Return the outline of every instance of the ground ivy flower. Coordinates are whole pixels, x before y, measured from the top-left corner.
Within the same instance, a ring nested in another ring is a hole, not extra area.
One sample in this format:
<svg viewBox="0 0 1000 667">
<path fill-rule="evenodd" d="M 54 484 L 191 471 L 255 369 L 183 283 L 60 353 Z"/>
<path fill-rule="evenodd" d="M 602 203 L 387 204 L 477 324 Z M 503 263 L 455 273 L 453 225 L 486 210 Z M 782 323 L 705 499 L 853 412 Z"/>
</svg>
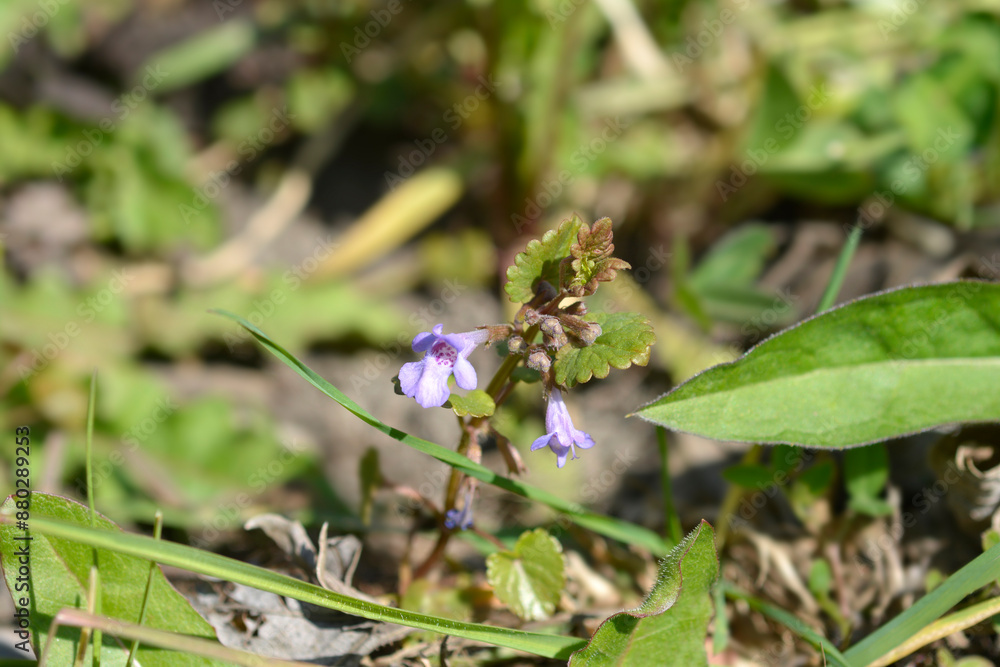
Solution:
<svg viewBox="0 0 1000 667">
<path fill-rule="evenodd" d="M 577 458 L 575 448 L 589 449 L 594 446 L 595 442 L 589 434 L 575 428 L 570 417 L 567 407 L 558 388 L 553 388 L 550 394 L 547 408 L 545 421 L 547 433 L 535 440 L 531 446 L 532 451 L 548 446 L 557 455 L 557 467 L 561 468 L 565 465 L 568 455 L 572 453 L 572 459 Z"/>
<path fill-rule="evenodd" d="M 454 374 L 458 387 L 471 391 L 476 388 L 477 378 L 475 370 L 467 358 L 472 351 L 489 338 L 489 331 L 483 330 L 452 334 L 442 334 L 443 324 L 437 324 L 431 332 L 421 332 L 413 338 L 412 347 L 415 352 L 427 352 L 421 361 L 404 364 L 399 373 L 400 386 L 406 396 L 413 397 L 423 408 L 438 407 L 444 404 L 449 398 L 448 378 Z"/>
<path fill-rule="evenodd" d="M 468 530 L 473 526 L 472 509 L 474 494 L 474 488 L 469 484 L 464 495 L 464 501 L 461 510 L 457 509 L 451 509 L 446 512 L 444 525 L 450 530 L 454 530 L 457 528 L 461 530 Z"/>
</svg>

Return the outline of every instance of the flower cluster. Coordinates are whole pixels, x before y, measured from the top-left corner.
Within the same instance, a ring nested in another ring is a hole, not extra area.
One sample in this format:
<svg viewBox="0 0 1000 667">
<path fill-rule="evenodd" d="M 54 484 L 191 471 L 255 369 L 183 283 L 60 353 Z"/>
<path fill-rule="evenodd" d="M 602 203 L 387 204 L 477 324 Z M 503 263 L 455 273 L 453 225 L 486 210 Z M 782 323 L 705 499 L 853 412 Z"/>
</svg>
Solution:
<svg viewBox="0 0 1000 667">
<path fill-rule="evenodd" d="M 646 363 L 654 337 L 648 320 L 636 313 L 589 315 L 582 299 L 595 293 L 600 283 L 614 280 L 617 272 L 630 266 L 614 256 L 611 221 L 605 218 L 589 226 L 575 216 L 537 241 L 531 241 L 508 271 L 505 290 L 510 298 L 521 306 L 511 323 L 481 327 L 469 332 L 446 334 L 439 323 L 429 332 L 418 333 L 411 343 L 414 351 L 424 354 L 420 360 L 404 364 L 398 375 L 400 391 L 426 408 L 449 405 L 459 417 L 464 429 L 459 451 L 474 461 L 480 460 L 480 441 L 495 440 L 513 475 L 525 470 L 515 447 L 491 428 L 488 419 L 518 381 L 540 381 L 547 399 L 544 433 L 530 445 L 531 452 L 548 447 L 555 456 L 558 469 L 596 443 L 589 434 L 575 427 L 563 395 L 566 389 L 595 377 L 606 377 L 609 363 L 619 368 Z M 476 487 L 470 477 L 461 482 L 454 472 L 442 521 L 447 530 L 467 530 L 473 526 L 472 508 Z M 477 390 L 478 378 L 469 356 L 478 346 L 503 342 L 507 357 L 485 392 Z M 453 375 L 456 385 L 470 394 L 453 395 L 449 383 Z M 602 347 L 598 354 L 585 350 L 595 345 Z"/>
</svg>

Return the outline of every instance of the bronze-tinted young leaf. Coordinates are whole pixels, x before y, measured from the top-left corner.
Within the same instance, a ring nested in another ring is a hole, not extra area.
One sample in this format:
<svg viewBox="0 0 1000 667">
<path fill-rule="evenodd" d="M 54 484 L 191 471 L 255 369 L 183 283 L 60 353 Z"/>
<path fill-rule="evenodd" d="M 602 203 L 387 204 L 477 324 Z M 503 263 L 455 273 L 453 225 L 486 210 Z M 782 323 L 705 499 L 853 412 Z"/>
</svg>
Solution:
<svg viewBox="0 0 1000 667">
<path fill-rule="evenodd" d="M 571 264 L 574 275 L 569 290 L 576 296 L 588 296 L 596 291 L 598 283 L 614 280 L 618 270 L 631 268 L 629 264 L 623 260 L 611 256 L 614 250 L 612 224 L 610 218 L 604 217 L 595 222 L 591 229 L 584 223 L 578 232 L 577 241 L 570 249 L 573 257 Z"/>
<path fill-rule="evenodd" d="M 568 387 L 588 381 L 594 376 L 601 378 L 607 377 L 611 367 L 622 369 L 628 368 L 631 364 L 644 365 L 648 363 L 651 347 L 656 339 L 650 321 L 639 313 L 597 313 L 588 315 L 584 320 L 600 324 L 602 332 L 590 346 L 578 347 L 572 342 L 560 348 L 554 361 L 556 383 Z"/>
<path fill-rule="evenodd" d="M 507 269 L 508 281 L 505 286 L 505 290 L 512 301 L 516 303 L 526 303 L 534 296 L 536 284 L 543 280 L 554 285 L 559 285 L 560 265 L 563 259 L 570 257 L 570 251 L 580 229 L 585 224 L 575 215 L 569 219 L 561 222 L 557 229 L 546 232 L 542 239 L 529 241 L 525 251 L 516 255 L 514 264 Z"/>
</svg>

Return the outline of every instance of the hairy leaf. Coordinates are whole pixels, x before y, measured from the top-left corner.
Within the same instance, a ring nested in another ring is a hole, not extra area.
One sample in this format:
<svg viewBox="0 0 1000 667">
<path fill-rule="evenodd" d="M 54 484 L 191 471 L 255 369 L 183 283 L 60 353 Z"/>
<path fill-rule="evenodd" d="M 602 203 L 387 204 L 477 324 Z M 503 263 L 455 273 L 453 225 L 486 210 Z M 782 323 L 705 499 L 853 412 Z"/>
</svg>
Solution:
<svg viewBox="0 0 1000 667">
<path fill-rule="evenodd" d="M 717 578 L 719 565 L 714 540 L 714 530 L 707 522 L 703 522 L 679 543 L 660 564 L 657 580 L 643 604 L 635 610 L 617 613 L 604 621 L 585 648 L 572 654 L 570 667 L 648 666 L 669 667 L 693 667 L 707 664 L 705 641 L 713 608 L 710 592 Z"/>
<path fill-rule="evenodd" d="M 539 281 L 544 280 L 557 287 L 559 281 L 559 267 L 562 260 L 570 256 L 570 248 L 577 239 L 579 230 L 584 224 L 578 216 L 573 217 L 560 223 L 557 229 L 546 232 L 540 241 L 536 239 L 529 242 L 524 252 L 517 254 L 514 265 L 508 267 L 505 289 L 510 299 L 517 304 L 530 301 L 535 293 L 535 287 Z"/>
<path fill-rule="evenodd" d="M 673 429 L 722 440 L 798 444 L 821 447 L 841 447 L 874 442 L 956 422 L 997 421 L 1000 414 L 1000 285 L 975 281 L 959 282 L 897 289 L 861 299 L 820 314 L 765 341 L 734 362 L 717 366 L 701 374 L 636 412 L 645 419 Z"/>
<path fill-rule="evenodd" d="M 650 348 L 655 341 L 655 335 L 649 321 L 640 313 L 596 313 L 585 317 L 587 321 L 599 323 L 603 331 L 592 345 L 578 348 L 572 342 L 559 350 L 555 359 L 555 375 L 557 383 L 568 387 L 589 381 L 593 375 L 601 379 L 607 376 L 611 367 L 622 369 L 628 368 L 631 364 L 646 365 L 649 359 Z"/>
</svg>

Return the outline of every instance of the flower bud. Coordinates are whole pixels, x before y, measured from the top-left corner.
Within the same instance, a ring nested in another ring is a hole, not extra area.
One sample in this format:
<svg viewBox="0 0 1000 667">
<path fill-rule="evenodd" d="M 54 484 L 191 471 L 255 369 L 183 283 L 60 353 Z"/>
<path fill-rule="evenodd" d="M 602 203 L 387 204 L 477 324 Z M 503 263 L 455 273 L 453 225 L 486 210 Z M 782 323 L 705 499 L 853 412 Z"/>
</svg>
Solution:
<svg viewBox="0 0 1000 667">
<path fill-rule="evenodd" d="M 518 355 L 524 353 L 527 347 L 524 339 L 520 336 L 515 335 L 508 338 L 507 342 L 509 353 L 512 355 Z"/>
<path fill-rule="evenodd" d="M 551 358 L 545 351 L 536 349 L 529 355 L 526 363 L 528 367 L 542 373 L 546 373 L 549 369 L 551 365 Z"/>
<path fill-rule="evenodd" d="M 542 320 L 540 327 L 541 332 L 547 336 L 556 338 L 564 334 L 563 328 L 558 319 L 554 317 L 547 317 Z"/>
</svg>

